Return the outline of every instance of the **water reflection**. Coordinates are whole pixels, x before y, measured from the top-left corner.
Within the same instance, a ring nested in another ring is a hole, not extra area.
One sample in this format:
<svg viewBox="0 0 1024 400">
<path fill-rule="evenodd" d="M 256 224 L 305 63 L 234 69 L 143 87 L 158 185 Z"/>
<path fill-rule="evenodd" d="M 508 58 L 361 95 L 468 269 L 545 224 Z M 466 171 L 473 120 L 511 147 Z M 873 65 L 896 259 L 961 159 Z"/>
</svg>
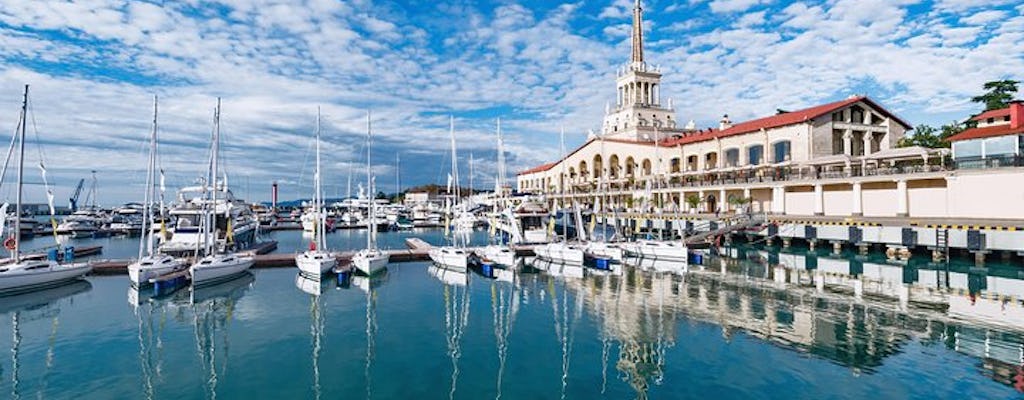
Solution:
<svg viewBox="0 0 1024 400">
<path fill-rule="evenodd" d="M 59 317 L 63 303 L 73 303 L 74 296 L 87 292 L 92 288 L 91 284 L 84 280 L 77 280 L 55 287 L 31 292 L 8 296 L 0 297 L 0 314 L 10 315 L 11 321 L 11 399 L 20 399 L 22 394 L 20 389 L 22 361 L 20 355 L 22 338 L 22 324 L 38 321 L 49 321 L 50 327 L 47 343 L 43 374 L 39 377 L 40 384 L 36 398 L 43 398 L 49 381 L 50 373 L 54 368 L 56 360 L 55 346 L 60 325 Z"/>
<path fill-rule="evenodd" d="M 319 364 L 325 330 L 326 310 L 323 304 L 323 297 L 320 296 L 326 292 L 330 284 L 329 279 L 320 280 L 298 273 L 295 279 L 296 286 L 305 293 L 310 294 L 310 305 L 309 309 L 310 319 L 311 353 L 311 364 L 313 373 L 312 380 L 312 387 L 315 399 L 319 400 L 321 396 L 320 371 Z"/>
<path fill-rule="evenodd" d="M 491 305 L 492 309 L 494 333 L 499 364 L 496 380 L 496 400 L 500 399 L 502 395 L 502 385 L 508 353 L 508 338 L 514 324 L 516 315 L 519 309 L 520 298 L 515 271 L 508 270 L 511 274 L 510 282 L 499 281 L 490 283 Z"/>
<path fill-rule="evenodd" d="M 428 274 L 443 282 L 444 316 L 444 323 L 448 356 L 451 360 L 452 368 L 450 383 L 449 399 L 454 399 L 459 375 L 459 360 L 462 354 L 462 339 L 468 324 L 470 307 L 469 276 L 466 271 L 453 270 L 434 265 L 428 266 Z"/>
<path fill-rule="evenodd" d="M 255 280 L 251 273 L 246 272 L 237 278 L 213 285 L 191 288 L 188 293 L 188 303 L 192 309 L 193 319 L 193 331 L 197 355 L 202 365 L 202 369 L 208 376 L 204 383 L 208 399 L 216 399 L 218 380 L 227 371 L 229 364 L 229 332 L 236 305 Z M 219 362 L 218 357 L 222 358 Z"/>
</svg>

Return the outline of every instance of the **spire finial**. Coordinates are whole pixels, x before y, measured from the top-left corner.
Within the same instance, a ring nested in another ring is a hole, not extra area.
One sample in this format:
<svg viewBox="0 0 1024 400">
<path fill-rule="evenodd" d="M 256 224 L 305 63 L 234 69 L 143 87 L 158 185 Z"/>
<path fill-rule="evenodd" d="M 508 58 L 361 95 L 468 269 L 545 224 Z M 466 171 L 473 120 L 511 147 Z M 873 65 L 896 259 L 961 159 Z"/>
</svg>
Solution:
<svg viewBox="0 0 1024 400">
<path fill-rule="evenodd" d="M 635 64 L 644 63 L 643 54 L 643 31 L 642 8 L 639 0 L 635 0 L 635 4 L 633 18 L 632 49 L 631 62 Z"/>
</svg>

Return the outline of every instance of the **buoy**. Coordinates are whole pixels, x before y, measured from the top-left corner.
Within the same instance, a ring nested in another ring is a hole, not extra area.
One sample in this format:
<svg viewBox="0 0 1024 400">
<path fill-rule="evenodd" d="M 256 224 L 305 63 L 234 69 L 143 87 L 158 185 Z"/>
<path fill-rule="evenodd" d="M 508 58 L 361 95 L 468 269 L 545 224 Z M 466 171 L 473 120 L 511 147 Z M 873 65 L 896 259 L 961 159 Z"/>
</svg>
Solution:
<svg viewBox="0 0 1024 400">
<path fill-rule="evenodd" d="M 16 246 L 16 239 L 13 237 L 8 237 L 4 242 L 4 247 L 9 250 L 15 250 Z"/>
</svg>

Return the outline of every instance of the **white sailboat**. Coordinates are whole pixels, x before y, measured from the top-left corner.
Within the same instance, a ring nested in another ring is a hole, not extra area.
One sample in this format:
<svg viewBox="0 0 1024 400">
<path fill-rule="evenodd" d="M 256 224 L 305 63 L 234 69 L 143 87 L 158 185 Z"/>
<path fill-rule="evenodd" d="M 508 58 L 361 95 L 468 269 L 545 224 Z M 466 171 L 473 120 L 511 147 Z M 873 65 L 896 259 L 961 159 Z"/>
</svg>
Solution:
<svg viewBox="0 0 1024 400">
<path fill-rule="evenodd" d="M 326 213 L 324 209 L 324 204 L 322 188 L 322 172 L 320 158 L 320 116 L 318 108 L 315 137 L 316 145 L 316 158 L 314 192 L 312 212 L 308 213 L 316 218 L 313 224 L 313 240 L 310 249 L 296 256 L 296 264 L 301 273 L 314 277 L 318 277 L 322 274 L 334 268 L 337 264 L 337 259 L 334 254 L 326 250 Z"/>
<path fill-rule="evenodd" d="M 682 264 L 682 268 L 686 268 L 688 261 L 688 249 L 685 243 L 685 239 L 681 238 L 679 241 L 645 240 L 640 240 L 630 243 L 623 244 L 623 249 L 625 253 L 636 256 L 642 259 L 652 260 L 677 262 Z M 660 185 L 661 166 L 658 143 L 657 128 L 655 128 L 655 153 L 654 174 L 657 181 L 657 185 Z M 648 181 L 646 197 L 648 200 L 652 198 L 650 181 Z M 661 209 L 656 209 L 655 212 L 660 213 Z M 655 205 L 660 207 L 659 203 L 655 201 Z"/>
<path fill-rule="evenodd" d="M 377 248 L 376 239 L 378 226 L 375 222 L 376 218 L 376 204 L 372 199 L 375 190 L 374 186 L 375 181 L 372 174 L 371 159 L 372 129 L 370 112 L 367 112 L 367 180 L 368 190 L 371 200 L 368 205 L 367 232 L 367 245 L 366 249 L 361 250 L 353 256 L 352 262 L 356 269 L 365 274 L 371 276 L 386 268 L 389 261 L 389 254 Z"/>
<path fill-rule="evenodd" d="M 206 255 L 190 266 L 190 272 L 193 285 L 200 285 L 213 283 L 234 277 L 246 271 L 253 265 L 254 261 L 252 257 L 240 256 L 232 252 L 221 252 L 214 235 L 205 235 L 201 236 L 206 238 Z M 211 209 L 205 210 L 202 223 L 202 229 L 215 232 L 217 228 L 217 219 L 218 211 L 217 194 L 220 190 L 218 186 L 218 166 L 220 131 L 220 99 L 218 98 L 214 119 L 214 126 L 212 143 L 210 175 L 207 180 L 212 186 L 206 190 L 206 194 L 211 196 Z M 224 203 L 224 215 L 228 230 L 232 229 L 230 223 L 231 217 L 227 203 Z"/>
<path fill-rule="evenodd" d="M 186 268 L 187 264 L 182 260 L 173 257 L 169 255 L 156 252 L 154 244 L 154 235 L 158 233 L 153 231 L 152 227 L 155 222 L 152 208 L 152 204 L 155 199 L 155 193 L 157 162 L 157 130 L 158 100 L 154 97 L 153 127 L 150 137 L 150 148 L 147 169 L 146 187 L 142 209 L 142 226 L 139 244 L 139 259 L 128 266 L 129 277 L 132 284 L 137 286 L 147 284 L 151 279 Z M 162 201 L 161 202 L 161 215 L 163 210 Z"/>
<path fill-rule="evenodd" d="M 60 285 L 68 281 L 80 278 L 90 272 L 93 267 L 86 263 L 61 265 L 54 260 L 23 260 L 20 255 L 21 233 L 21 218 L 16 218 L 15 222 L 13 250 L 12 258 L 8 264 L 0 265 L 0 293 L 13 293 Z M 20 127 L 17 133 L 17 139 L 19 143 L 19 153 L 16 216 L 22 216 L 24 176 L 24 167 L 25 143 L 27 124 L 28 96 L 29 86 L 25 85 Z M 48 194 L 48 198 L 52 209 L 52 195 Z"/>
<path fill-rule="evenodd" d="M 466 271 L 468 267 L 468 260 L 471 253 L 465 249 L 465 237 L 468 233 L 461 229 L 457 229 L 452 233 L 453 245 L 449 246 L 434 247 L 430 249 L 429 254 L 432 261 L 441 266 L 461 271 Z M 460 196 L 459 183 L 457 149 L 456 149 L 454 129 L 454 118 L 450 117 L 451 166 L 452 174 L 449 180 L 449 192 L 454 195 L 449 203 L 448 212 L 449 224 L 446 224 L 446 231 L 451 223 L 451 217 L 458 209 L 458 205 Z"/>
<path fill-rule="evenodd" d="M 478 256 L 483 258 L 503 267 L 510 267 L 514 268 L 519 265 L 515 250 L 508 245 L 503 243 L 499 240 L 495 240 L 497 229 L 497 223 L 496 218 L 492 218 L 490 222 L 490 234 L 492 238 L 492 243 L 479 250 Z M 495 192 L 497 196 L 495 203 L 495 210 L 504 209 L 507 205 L 504 188 L 505 184 L 505 163 L 503 141 L 501 130 L 500 118 L 497 121 L 497 155 L 498 169 L 495 181 Z"/>
<path fill-rule="evenodd" d="M 563 236 L 562 241 L 544 244 L 535 248 L 535 252 L 536 256 L 552 262 L 575 265 L 583 265 L 585 256 L 584 247 L 580 245 L 569 243 L 567 238 L 568 216 L 563 208 L 562 214 Z M 564 128 L 561 132 L 561 152 L 563 157 L 562 166 L 562 176 L 567 176 L 565 173 L 565 151 Z M 565 194 L 564 186 L 570 182 L 562 182 L 560 193 Z M 581 233 L 582 229 L 577 229 L 577 233 Z M 565 201 L 563 197 L 563 206 Z"/>
</svg>

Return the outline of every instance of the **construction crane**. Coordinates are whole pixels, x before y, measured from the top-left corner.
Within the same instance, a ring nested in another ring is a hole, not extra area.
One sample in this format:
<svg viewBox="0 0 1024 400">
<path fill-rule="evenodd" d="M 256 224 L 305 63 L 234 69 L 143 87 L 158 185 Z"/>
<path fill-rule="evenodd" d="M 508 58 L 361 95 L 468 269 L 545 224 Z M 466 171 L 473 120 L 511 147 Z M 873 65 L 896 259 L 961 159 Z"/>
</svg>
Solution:
<svg viewBox="0 0 1024 400">
<path fill-rule="evenodd" d="M 71 212 L 77 211 L 77 204 L 82 191 L 84 185 L 85 179 L 83 178 L 78 182 L 77 186 L 69 200 L 69 205 Z"/>
</svg>

